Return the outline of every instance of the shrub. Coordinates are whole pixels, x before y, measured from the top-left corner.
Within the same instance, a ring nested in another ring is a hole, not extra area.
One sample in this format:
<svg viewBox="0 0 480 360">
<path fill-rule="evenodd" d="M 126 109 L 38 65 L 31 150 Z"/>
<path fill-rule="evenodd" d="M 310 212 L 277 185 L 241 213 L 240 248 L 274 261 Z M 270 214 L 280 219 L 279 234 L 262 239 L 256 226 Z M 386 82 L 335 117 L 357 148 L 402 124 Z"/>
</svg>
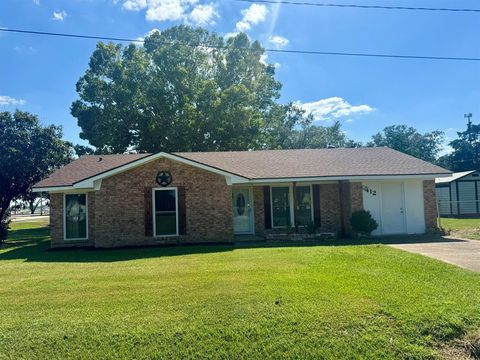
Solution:
<svg viewBox="0 0 480 360">
<path fill-rule="evenodd" d="M 358 210 L 353 213 L 350 220 L 351 225 L 353 230 L 357 232 L 362 233 L 371 234 L 371 232 L 378 228 L 378 224 L 372 216 L 370 212 L 365 210 Z"/>
<path fill-rule="evenodd" d="M 0 246 L 3 242 L 3 241 L 7 239 L 8 231 L 9 224 L 10 220 L 4 219 L 0 219 Z"/>
<path fill-rule="evenodd" d="M 306 232 L 309 234 L 316 234 L 318 229 L 318 225 L 316 224 L 312 221 L 311 221 L 307 223 L 306 228 Z"/>
</svg>

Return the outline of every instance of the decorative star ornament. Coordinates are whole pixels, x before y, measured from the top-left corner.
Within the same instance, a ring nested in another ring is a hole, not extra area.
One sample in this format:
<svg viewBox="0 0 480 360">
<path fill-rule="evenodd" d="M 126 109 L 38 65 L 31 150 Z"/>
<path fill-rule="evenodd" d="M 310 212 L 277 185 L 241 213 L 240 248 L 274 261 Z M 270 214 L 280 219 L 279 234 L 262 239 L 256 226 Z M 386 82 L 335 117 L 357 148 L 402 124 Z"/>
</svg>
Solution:
<svg viewBox="0 0 480 360">
<path fill-rule="evenodd" d="M 171 184 L 172 180 L 172 176 L 170 172 L 166 171 L 159 171 L 156 177 L 156 181 L 160 186 L 165 187 Z"/>
</svg>

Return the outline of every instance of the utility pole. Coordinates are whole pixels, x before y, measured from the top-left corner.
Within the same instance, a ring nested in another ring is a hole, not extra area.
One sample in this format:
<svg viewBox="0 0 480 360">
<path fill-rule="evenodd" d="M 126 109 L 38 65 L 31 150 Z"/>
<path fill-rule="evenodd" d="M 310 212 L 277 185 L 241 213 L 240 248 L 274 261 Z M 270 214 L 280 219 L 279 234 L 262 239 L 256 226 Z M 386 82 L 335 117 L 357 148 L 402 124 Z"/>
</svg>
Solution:
<svg viewBox="0 0 480 360">
<path fill-rule="evenodd" d="M 464 118 L 468 119 L 467 122 L 467 129 L 470 143 L 471 142 L 473 141 L 471 130 L 471 126 L 472 124 L 471 119 L 473 115 L 471 114 L 473 113 L 467 113 L 469 114 L 464 114 Z"/>
</svg>

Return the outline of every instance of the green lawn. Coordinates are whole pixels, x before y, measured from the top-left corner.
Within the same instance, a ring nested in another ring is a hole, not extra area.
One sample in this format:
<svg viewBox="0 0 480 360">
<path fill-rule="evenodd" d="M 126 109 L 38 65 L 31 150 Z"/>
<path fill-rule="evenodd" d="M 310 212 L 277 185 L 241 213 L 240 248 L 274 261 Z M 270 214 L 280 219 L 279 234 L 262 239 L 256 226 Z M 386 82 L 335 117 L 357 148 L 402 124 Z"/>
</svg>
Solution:
<svg viewBox="0 0 480 360">
<path fill-rule="evenodd" d="M 480 219 L 465 219 L 445 218 L 441 218 L 441 226 L 453 235 L 469 239 L 480 240 Z"/>
<path fill-rule="evenodd" d="M 113 359 L 124 358 L 331 358 L 432 358 L 440 355 L 439 346 L 480 328 L 480 275 L 424 257 L 407 253 L 382 245 L 341 245 L 236 248 L 228 245 L 97 251 L 80 250 L 48 251 L 48 230 L 44 228 L 29 229 L 28 223 L 14 224 L 10 239 L 0 251 L 0 359 L 49 358 Z"/>
</svg>

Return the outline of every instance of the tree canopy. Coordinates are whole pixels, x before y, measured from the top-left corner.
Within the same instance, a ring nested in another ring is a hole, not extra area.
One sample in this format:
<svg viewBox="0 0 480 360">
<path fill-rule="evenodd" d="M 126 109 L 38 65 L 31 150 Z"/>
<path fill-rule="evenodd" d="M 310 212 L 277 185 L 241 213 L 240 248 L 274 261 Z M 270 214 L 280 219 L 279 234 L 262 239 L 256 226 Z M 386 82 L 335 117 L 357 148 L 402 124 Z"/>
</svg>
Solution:
<svg viewBox="0 0 480 360">
<path fill-rule="evenodd" d="M 258 41 L 251 42 L 245 33 L 227 39 L 206 30 L 182 25 L 173 27 L 161 32 L 154 32 L 145 38 L 144 46 L 99 43 L 91 56 L 88 69 L 76 84 L 80 99 L 72 104 L 71 111 L 81 129 L 80 137 L 88 141 L 97 149 L 76 148 L 78 154 L 93 153 L 120 153 L 128 151 L 148 152 L 171 151 L 200 151 L 243 150 L 356 145 L 345 137 L 338 123 L 325 127 L 315 126 L 312 119 L 294 104 L 278 104 L 282 84 L 275 79 L 275 67 L 262 61 L 264 50 Z"/>
<path fill-rule="evenodd" d="M 461 132 L 457 132 L 458 138 L 450 142 L 449 144 L 453 151 L 452 153 L 442 156 L 438 161 L 439 165 L 440 165 L 456 172 L 474 170 L 480 169 L 480 124 L 473 124 L 470 120 L 467 124 L 467 129 Z"/>
<path fill-rule="evenodd" d="M 8 219 L 8 210 L 12 200 L 28 193 L 32 185 L 43 178 L 54 169 L 70 161 L 71 157 L 71 149 L 70 144 L 62 140 L 62 128 L 53 125 L 42 127 L 37 116 L 26 112 L 17 111 L 15 113 L 5 112 L 0 112 L 0 159 L 0 239 L 5 236 L 6 227 Z"/>
<path fill-rule="evenodd" d="M 257 41 L 251 42 L 244 33 L 225 40 L 220 36 L 203 29 L 184 26 L 176 26 L 161 32 L 154 32 L 145 38 L 144 46 L 99 43 L 90 60 L 89 67 L 76 85 L 80 99 L 72 104 L 71 110 L 81 129 L 80 137 L 96 147 L 108 152 L 124 152 L 130 149 L 149 152 L 168 151 L 244 150 L 262 148 L 265 144 L 267 136 L 266 121 L 280 94 L 281 85 L 274 77 L 274 66 L 265 64 L 260 60 L 264 51 Z"/>
<path fill-rule="evenodd" d="M 440 131 L 434 131 L 421 134 L 415 128 L 404 125 L 394 125 L 383 128 L 385 129 L 372 136 L 372 140 L 367 146 L 385 146 L 405 153 L 429 162 L 434 162 L 437 158 L 439 152 L 441 151 L 444 138 L 444 133 Z"/>
</svg>

